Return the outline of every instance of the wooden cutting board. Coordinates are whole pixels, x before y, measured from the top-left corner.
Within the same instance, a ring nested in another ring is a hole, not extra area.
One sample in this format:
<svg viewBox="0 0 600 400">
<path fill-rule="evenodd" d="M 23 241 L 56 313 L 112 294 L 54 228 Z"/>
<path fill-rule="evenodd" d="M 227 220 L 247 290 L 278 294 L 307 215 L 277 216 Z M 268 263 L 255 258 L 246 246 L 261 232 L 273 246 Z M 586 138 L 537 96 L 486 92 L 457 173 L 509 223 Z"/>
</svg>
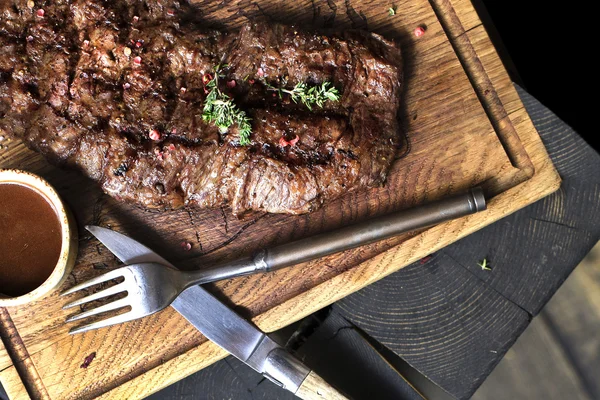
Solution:
<svg viewBox="0 0 600 400">
<path fill-rule="evenodd" d="M 409 152 L 395 162 L 386 187 L 350 193 L 313 214 L 298 216 L 255 214 L 237 220 L 228 210 L 182 210 L 164 213 L 145 212 L 107 197 L 91 182 L 72 171 L 58 170 L 16 141 L 0 142 L 0 168 L 21 168 L 40 174 L 52 183 L 73 210 L 80 228 L 80 250 L 77 265 L 64 287 L 68 287 L 119 266 L 115 258 L 81 228 L 86 224 L 97 224 L 121 231 L 148 245 L 183 269 L 192 269 L 210 265 L 217 260 L 231 259 L 263 247 L 282 243 L 439 198 L 481 184 L 491 198 L 486 212 L 280 271 L 207 285 L 210 290 L 266 331 L 273 331 L 297 320 L 545 196 L 558 188 L 561 182 L 471 3 L 467 0 L 406 0 L 401 2 L 344 0 L 273 0 L 198 1 L 199 11 L 206 20 L 235 29 L 248 18 L 266 17 L 307 27 L 364 28 L 398 40 L 403 46 L 406 80 L 402 118 L 409 140 Z M 32 397 L 48 399 L 141 398 L 224 357 L 226 353 L 208 341 L 171 308 L 144 319 L 71 337 L 63 320 L 71 313 L 60 309 L 65 300 L 55 294 L 26 306 L 0 309 L 0 332 L 6 348 L 0 351 L 0 379 L 12 400 Z M 417 26 L 427 27 L 424 35 L 418 38 L 412 33 Z M 80 368 L 86 356 L 96 354 L 88 368 Z M 182 250 L 181 242 L 192 242 L 191 251 Z M 394 6 L 397 14 L 390 17 L 388 9 Z"/>
</svg>

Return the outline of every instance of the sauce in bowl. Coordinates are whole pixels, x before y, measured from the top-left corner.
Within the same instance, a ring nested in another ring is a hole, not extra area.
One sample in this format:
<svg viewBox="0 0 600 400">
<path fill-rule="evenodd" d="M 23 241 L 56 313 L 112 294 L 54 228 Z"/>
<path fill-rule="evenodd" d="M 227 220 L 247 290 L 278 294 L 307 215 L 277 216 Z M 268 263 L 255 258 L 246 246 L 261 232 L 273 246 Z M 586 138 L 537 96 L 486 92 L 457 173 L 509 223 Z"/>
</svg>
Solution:
<svg viewBox="0 0 600 400">
<path fill-rule="evenodd" d="M 20 296 L 32 291 L 44 283 L 52 273 L 58 262 L 62 246 L 61 225 L 56 211 L 46 197 L 36 190 L 21 184 L 0 182 L 0 294 L 13 297 Z"/>
</svg>

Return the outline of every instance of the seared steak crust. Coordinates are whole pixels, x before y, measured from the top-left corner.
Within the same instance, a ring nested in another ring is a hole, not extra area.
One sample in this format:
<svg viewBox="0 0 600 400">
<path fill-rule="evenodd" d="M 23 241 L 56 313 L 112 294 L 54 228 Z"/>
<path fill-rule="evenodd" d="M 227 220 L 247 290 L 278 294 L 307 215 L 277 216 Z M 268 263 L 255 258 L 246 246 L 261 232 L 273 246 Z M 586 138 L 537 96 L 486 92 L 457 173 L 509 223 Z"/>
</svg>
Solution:
<svg viewBox="0 0 600 400">
<path fill-rule="evenodd" d="M 109 195 L 150 208 L 169 209 L 192 203 L 203 208 L 229 205 L 236 214 L 249 210 L 296 214 L 308 212 L 349 190 L 383 184 L 401 139 L 397 117 L 402 79 L 401 51 L 393 44 L 374 34 L 354 30 L 337 36 L 309 33 L 292 26 L 250 23 L 235 33 L 203 29 L 184 16 L 194 11 L 190 5 L 154 0 L 60 0 L 56 1 L 0 0 L 0 133 L 17 137 L 55 163 L 78 169 L 99 183 Z M 206 91 L 202 77 L 225 62 L 223 88 L 252 119 L 251 145 L 241 147 L 235 125 L 224 134 L 201 118 Z M 330 80 L 341 93 L 340 102 L 326 102 L 323 109 L 306 107 L 275 95 L 266 85 L 292 87 L 300 82 L 316 84 Z M 296 135 L 299 141 L 287 145 Z"/>
</svg>

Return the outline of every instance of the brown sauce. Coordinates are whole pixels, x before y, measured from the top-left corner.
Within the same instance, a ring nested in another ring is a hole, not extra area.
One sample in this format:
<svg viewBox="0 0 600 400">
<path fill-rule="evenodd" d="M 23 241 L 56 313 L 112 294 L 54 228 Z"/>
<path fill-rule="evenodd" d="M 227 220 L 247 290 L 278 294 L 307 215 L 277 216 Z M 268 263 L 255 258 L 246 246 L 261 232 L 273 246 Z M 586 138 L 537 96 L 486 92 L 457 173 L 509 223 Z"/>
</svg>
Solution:
<svg viewBox="0 0 600 400">
<path fill-rule="evenodd" d="M 60 253 L 62 242 L 61 228 L 59 219 L 54 209 L 44 196 L 29 187 L 18 184 L 6 183 L 0 183 L 0 293 L 6 296 L 15 297 L 28 293 L 38 287 L 49 277 L 57 263 Z"/>
</svg>

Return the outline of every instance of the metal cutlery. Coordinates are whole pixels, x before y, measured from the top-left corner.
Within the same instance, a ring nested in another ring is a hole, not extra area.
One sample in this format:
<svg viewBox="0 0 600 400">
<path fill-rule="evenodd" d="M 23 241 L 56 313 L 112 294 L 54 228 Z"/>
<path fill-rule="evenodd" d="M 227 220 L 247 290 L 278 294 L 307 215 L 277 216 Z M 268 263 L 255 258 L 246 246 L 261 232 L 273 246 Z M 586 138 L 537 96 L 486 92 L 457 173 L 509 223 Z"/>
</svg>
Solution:
<svg viewBox="0 0 600 400">
<path fill-rule="evenodd" d="M 200 270 L 188 272 L 175 269 L 161 258 L 142 256 L 128 258 L 128 265 L 114 270 L 75 286 L 62 294 L 67 295 L 113 279 L 123 278 L 121 283 L 69 303 L 62 307 L 66 309 L 123 292 L 128 293 L 125 297 L 76 314 L 68 318 L 67 323 L 103 313 L 130 307 L 129 311 L 73 329 L 70 333 L 76 333 L 124 322 L 150 315 L 163 309 L 172 303 L 182 291 L 192 286 L 209 282 L 262 272 L 272 271 L 391 237 L 401 233 L 423 228 L 486 209 L 485 199 L 481 188 L 475 188 L 466 193 L 410 209 L 375 218 L 353 225 L 260 251 L 253 256 L 242 258 Z M 123 240 L 123 235 L 107 229 L 95 226 L 87 226 L 88 230 L 97 237 L 110 238 L 111 234 L 119 235 Z M 114 252 L 129 251 L 130 242 L 113 240 L 109 248 Z"/>
<path fill-rule="evenodd" d="M 276 384 L 303 399 L 326 400 L 346 399 L 339 392 L 285 349 L 279 345 L 252 324 L 239 316 L 200 286 L 192 286 L 180 294 L 172 304 L 173 308 L 185 318 L 206 337 Z M 96 229 L 92 232 L 104 245 L 124 263 L 155 263 L 174 268 L 170 263 L 148 248 L 129 237 L 108 229 Z"/>
<path fill-rule="evenodd" d="M 206 270 L 191 272 L 178 271 L 172 264 L 142 244 L 120 233 L 100 227 L 88 226 L 87 229 L 127 266 L 112 271 L 69 289 L 63 294 L 71 294 L 85 288 L 117 278 L 123 278 L 122 282 L 84 298 L 70 302 L 65 308 L 103 299 L 113 294 L 126 293 L 124 297 L 70 317 L 67 321 L 72 321 L 112 311 L 130 310 L 123 313 L 72 329 L 70 333 L 82 332 L 139 318 L 161 310 L 169 304 L 209 339 L 278 385 L 303 399 L 346 399 L 339 392 L 287 351 L 249 322 L 239 316 L 198 284 L 221 279 L 278 269 L 379 240 L 407 231 L 418 229 L 485 209 L 485 199 L 481 190 L 476 188 L 465 194 L 409 210 L 396 213 L 337 230 L 261 251 L 254 256 L 218 265 Z"/>
</svg>

